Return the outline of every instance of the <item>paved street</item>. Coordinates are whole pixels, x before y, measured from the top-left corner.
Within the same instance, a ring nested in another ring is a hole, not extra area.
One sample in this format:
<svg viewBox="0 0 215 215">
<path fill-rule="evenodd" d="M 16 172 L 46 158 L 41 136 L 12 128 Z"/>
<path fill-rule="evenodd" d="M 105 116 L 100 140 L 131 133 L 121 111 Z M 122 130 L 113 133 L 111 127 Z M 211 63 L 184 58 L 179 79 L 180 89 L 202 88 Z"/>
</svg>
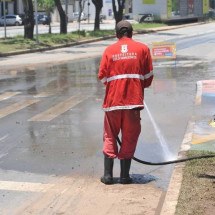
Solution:
<svg viewBox="0 0 215 215">
<path fill-rule="evenodd" d="M 0 161 L 0 214 L 130 214 L 162 214 L 163 206 L 174 166 L 145 166 L 133 161 L 131 169 L 131 175 L 134 179 L 134 184 L 124 186 L 117 183 L 112 186 L 106 186 L 100 183 L 99 179 L 103 172 L 102 137 L 102 128 L 103 114 L 101 107 L 104 91 L 104 87 L 96 78 L 101 55 L 106 46 L 116 41 L 111 39 L 82 45 L 48 51 L 39 53 L 19 55 L 0 58 Z M 146 110 L 142 111 L 142 131 L 135 156 L 144 160 L 156 162 L 177 158 L 182 142 L 186 141 L 187 130 L 189 123 L 195 121 L 196 83 L 201 80 L 207 80 L 214 79 L 215 33 L 213 22 L 196 26 L 152 33 L 134 35 L 135 39 L 146 43 L 151 47 L 152 42 L 165 41 L 175 42 L 177 49 L 177 61 L 154 61 L 154 69 L 155 79 L 152 86 L 146 92 L 146 104 L 166 145 L 165 147 L 161 144 Z M 116 183 L 119 176 L 119 163 L 116 159 L 114 167 L 114 175 Z M 207 113 L 202 113 L 206 121 L 210 119 L 213 112 L 211 108 Z"/>
</svg>

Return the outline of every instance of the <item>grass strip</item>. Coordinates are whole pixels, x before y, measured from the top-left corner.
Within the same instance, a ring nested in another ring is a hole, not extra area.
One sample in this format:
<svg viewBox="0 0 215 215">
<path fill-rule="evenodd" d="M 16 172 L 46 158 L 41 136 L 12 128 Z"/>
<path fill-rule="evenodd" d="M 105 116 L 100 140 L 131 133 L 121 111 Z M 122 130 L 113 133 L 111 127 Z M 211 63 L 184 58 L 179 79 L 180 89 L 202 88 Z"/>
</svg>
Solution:
<svg viewBox="0 0 215 215">
<path fill-rule="evenodd" d="M 88 31 L 84 30 L 71 32 L 66 34 L 58 34 L 60 33 L 54 34 L 39 34 L 38 39 L 39 43 L 37 43 L 35 37 L 33 40 L 27 39 L 26 39 L 22 36 L 18 36 L 4 39 L 4 38 L 0 39 L 0 53 L 7 53 L 15 51 L 30 50 L 42 48 L 52 47 L 62 45 L 70 44 L 74 42 L 79 42 L 84 40 L 115 35 L 115 31 L 114 29 L 112 30 L 108 30 Z M 164 24 L 158 23 L 142 23 L 140 24 L 133 24 L 133 27 L 135 31 L 140 30 L 157 27 L 164 26 Z"/>
<path fill-rule="evenodd" d="M 215 158 L 209 158 L 207 159 L 203 159 L 188 161 L 185 166 L 183 173 L 183 179 L 179 197 L 175 215 L 189 215 L 193 214 L 198 215 L 209 215 L 214 214 L 215 208 Z M 189 151 L 188 156 L 189 157 L 200 155 L 215 154 L 211 152 L 201 151 Z"/>
</svg>

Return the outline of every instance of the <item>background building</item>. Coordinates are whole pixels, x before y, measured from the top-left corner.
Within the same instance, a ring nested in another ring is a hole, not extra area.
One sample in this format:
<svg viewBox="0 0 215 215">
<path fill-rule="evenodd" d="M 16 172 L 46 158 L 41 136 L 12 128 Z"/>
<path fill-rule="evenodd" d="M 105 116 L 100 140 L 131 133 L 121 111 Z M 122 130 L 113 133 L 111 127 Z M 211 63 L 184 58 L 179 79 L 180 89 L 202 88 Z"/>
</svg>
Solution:
<svg viewBox="0 0 215 215">
<path fill-rule="evenodd" d="M 17 8 L 18 2 L 15 0 L 5 0 L 5 9 L 6 14 L 14 14 L 15 10 L 16 12 L 16 6 Z M 3 2 L 4 0 L 1 0 L 0 3 L 0 15 L 2 16 L 4 14 L 3 7 Z"/>
<path fill-rule="evenodd" d="M 136 20 L 140 20 L 141 14 L 145 14 L 152 13 L 155 17 L 155 19 L 162 20 L 167 20 L 186 19 L 202 17 L 204 13 L 205 14 L 208 13 L 209 7 L 209 0 L 127 0 L 126 3 L 125 13 L 130 15 L 130 17 Z"/>
<path fill-rule="evenodd" d="M 139 21 L 141 14 L 145 14 L 152 13 L 155 17 L 155 19 L 162 20 L 187 19 L 201 17 L 208 12 L 210 8 L 214 9 L 215 5 L 215 0 L 126 0 L 125 5 L 124 13 L 128 15 L 132 18 Z M 6 12 L 6 14 L 23 14 L 24 12 L 23 4 L 22 0 L 5 0 Z M 79 12 L 79 0 L 61 0 L 63 7 L 67 14 L 69 21 L 71 21 L 74 12 Z M 84 4 L 84 13 L 88 16 L 90 20 L 95 20 L 95 7 L 91 0 L 83 0 Z M 101 14 L 104 15 L 108 19 L 113 19 L 112 0 L 103 0 L 103 6 Z M 59 15 L 56 9 L 52 16 L 52 21 L 59 21 Z M 4 0 L 0 0 L 0 16 L 4 15 L 3 14 L 3 2 Z"/>
</svg>

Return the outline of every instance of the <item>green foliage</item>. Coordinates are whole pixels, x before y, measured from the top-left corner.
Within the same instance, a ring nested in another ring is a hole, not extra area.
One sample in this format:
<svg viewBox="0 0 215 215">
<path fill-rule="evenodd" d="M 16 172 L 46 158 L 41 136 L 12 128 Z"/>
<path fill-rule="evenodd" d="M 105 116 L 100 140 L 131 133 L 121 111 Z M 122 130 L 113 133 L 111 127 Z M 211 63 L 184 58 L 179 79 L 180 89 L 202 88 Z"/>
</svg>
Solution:
<svg viewBox="0 0 215 215">
<path fill-rule="evenodd" d="M 90 31 L 89 34 L 90 36 L 95 37 L 102 37 L 110 35 L 115 35 L 115 30 L 97 30 L 95 31 Z"/>
<path fill-rule="evenodd" d="M 39 9 L 44 10 L 44 8 L 47 14 L 48 14 L 53 11 L 55 7 L 55 3 L 54 0 L 37 0 Z"/>
<path fill-rule="evenodd" d="M 21 36 L 19 36 L 11 38 L 4 39 L 0 39 L 0 53 L 6 53 L 14 51 L 22 50 L 31 49 L 43 48 L 56 46 L 70 44 L 83 40 L 95 38 L 100 37 L 104 37 L 109 35 L 113 35 L 115 33 L 114 30 L 88 31 L 83 30 L 81 31 L 76 31 L 71 33 L 65 34 L 43 34 L 39 35 L 38 40 L 39 40 L 39 44 L 37 44 L 35 40 L 25 39 Z"/>
<path fill-rule="evenodd" d="M 134 30 L 142 30 L 152 28 L 161 27 L 166 26 L 166 24 L 160 23 L 140 23 L 132 25 Z"/>
<path fill-rule="evenodd" d="M 25 39 L 21 36 L 19 36 L 11 38 L 7 38 L 6 40 L 2 39 L 0 39 L 0 53 L 7 53 L 13 51 L 29 49 L 43 48 L 56 46 L 70 44 L 83 40 L 101 37 L 106 37 L 111 35 L 114 36 L 115 34 L 115 30 L 113 29 L 111 30 L 104 30 L 88 31 L 84 30 L 72 32 L 73 33 L 63 34 L 40 34 L 38 40 L 39 40 L 39 44 L 37 44 L 35 40 Z M 135 31 L 138 30 L 143 30 L 149 28 L 164 26 L 164 24 L 148 23 L 143 23 L 139 24 L 134 24 L 133 27 Z M 53 1 L 51 0 L 46 0 L 49 1 Z"/>
<path fill-rule="evenodd" d="M 35 42 L 35 40 L 27 39 L 20 36 L 18 36 L 14 38 L 7 38 L 6 40 L 2 39 L 0 41 L 0 53 L 6 53 L 16 51 L 22 50 L 31 49 L 37 48 L 37 46 Z"/>
</svg>

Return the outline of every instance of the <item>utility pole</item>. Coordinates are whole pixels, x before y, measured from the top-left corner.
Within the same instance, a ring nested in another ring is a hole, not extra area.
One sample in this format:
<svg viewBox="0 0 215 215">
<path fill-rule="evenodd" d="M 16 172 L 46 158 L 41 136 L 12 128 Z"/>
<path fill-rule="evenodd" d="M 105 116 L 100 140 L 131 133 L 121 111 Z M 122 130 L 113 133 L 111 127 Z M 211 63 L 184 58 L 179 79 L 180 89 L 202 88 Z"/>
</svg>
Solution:
<svg viewBox="0 0 215 215">
<path fill-rule="evenodd" d="M 35 6 L 35 15 L 36 19 L 35 17 L 36 23 L 36 43 L 38 44 L 39 43 L 38 36 L 38 20 L 37 16 L 38 16 L 37 4 L 37 0 L 34 0 Z"/>
<path fill-rule="evenodd" d="M 6 11 L 5 4 L 5 0 L 3 0 L 3 5 L 4 19 L 4 26 L 5 38 L 5 40 L 7 36 L 6 29 Z"/>
<path fill-rule="evenodd" d="M 65 0 L 65 6 L 66 20 L 67 25 L 68 23 L 68 0 Z"/>
<path fill-rule="evenodd" d="M 89 25 L 89 20 L 90 16 L 89 11 L 90 4 L 89 0 L 88 1 L 88 5 L 87 3 L 88 7 L 88 23 Z"/>
</svg>

